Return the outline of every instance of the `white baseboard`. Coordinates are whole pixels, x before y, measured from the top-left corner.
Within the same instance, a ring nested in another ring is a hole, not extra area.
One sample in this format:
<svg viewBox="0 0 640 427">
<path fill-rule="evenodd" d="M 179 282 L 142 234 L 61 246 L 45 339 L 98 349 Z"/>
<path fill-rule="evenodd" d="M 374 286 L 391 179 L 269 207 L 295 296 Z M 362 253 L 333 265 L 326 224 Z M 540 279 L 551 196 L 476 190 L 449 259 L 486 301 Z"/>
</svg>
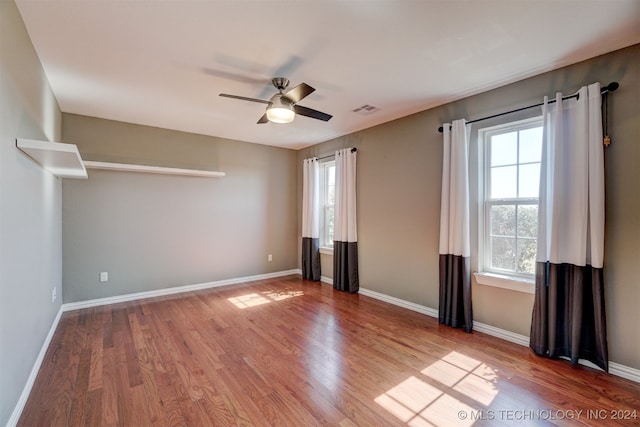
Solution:
<svg viewBox="0 0 640 427">
<path fill-rule="evenodd" d="M 366 289 L 360 288 L 360 294 L 376 299 L 433 317 L 438 318 L 438 310 L 407 301 L 391 296 Z M 480 332 L 492 336 L 517 344 L 528 347 L 529 345 L 530 337 L 478 322 L 474 321 L 473 326 L 474 331 Z M 635 382 L 640 383 L 640 370 L 613 362 L 609 362 L 609 373 Z M 580 364 L 600 370 L 596 365 L 587 361 L 579 360 Z"/>
<path fill-rule="evenodd" d="M 613 362 L 609 362 L 609 373 L 635 382 L 640 384 L 640 370 L 623 365 Z"/>
<path fill-rule="evenodd" d="M 517 344 L 528 347 L 530 339 L 528 336 L 523 335 L 489 325 L 474 321 L 473 324 L 473 330 L 480 332 Z"/>
<path fill-rule="evenodd" d="M 63 304 L 63 311 L 69 311 L 100 306 L 105 305 L 131 301 L 148 298 L 171 295 L 175 294 L 237 284 L 292 275 L 301 274 L 299 269 L 288 270 L 276 272 L 217 281 L 174 287 L 142 292 L 121 295 Z"/>
<path fill-rule="evenodd" d="M 16 426 L 18 422 L 30 394 L 38 373 L 57 327 L 63 313 L 62 305 L 58 311 L 47 334 L 32 368 L 22 392 L 16 405 L 5 427 L 12 427 Z"/>
<path fill-rule="evenodd" d="M 360 288 L 359 291 L 360 294 L 398 306 L 433 317 L 438 317 L 438 310 L 394 297 L 364 288 Z"/>
</svg>

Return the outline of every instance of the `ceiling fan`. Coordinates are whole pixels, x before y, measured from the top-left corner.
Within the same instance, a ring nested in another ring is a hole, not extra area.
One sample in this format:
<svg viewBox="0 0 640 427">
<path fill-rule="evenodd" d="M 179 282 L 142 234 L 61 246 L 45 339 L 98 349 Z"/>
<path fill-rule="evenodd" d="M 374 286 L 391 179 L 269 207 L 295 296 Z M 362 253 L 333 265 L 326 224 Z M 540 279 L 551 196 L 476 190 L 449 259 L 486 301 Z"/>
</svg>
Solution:
<svg viewBox="0 0 640 427">
<path fill-rule="evenodd" d="M 268 105 L 265 114 L 258 120 L 257 124 L 261 124 L 269 122 L 280 123 L 288 123 L 294 120 L 296 114 L 324 121 L 330 120 L 333 116 L 310 108 L 297 105 L 297 103 L 316 90 L 305 83 L 302 83 L 284 93 L 282 92 L 289 86 L 289 80 L 282 77 L 277 77 L 272 79 L 272 83 L 279 92 L 272 96 L 269 100 L 265 100 L 221 93 L 218 96 L 266 104 Z"/>
</svg>

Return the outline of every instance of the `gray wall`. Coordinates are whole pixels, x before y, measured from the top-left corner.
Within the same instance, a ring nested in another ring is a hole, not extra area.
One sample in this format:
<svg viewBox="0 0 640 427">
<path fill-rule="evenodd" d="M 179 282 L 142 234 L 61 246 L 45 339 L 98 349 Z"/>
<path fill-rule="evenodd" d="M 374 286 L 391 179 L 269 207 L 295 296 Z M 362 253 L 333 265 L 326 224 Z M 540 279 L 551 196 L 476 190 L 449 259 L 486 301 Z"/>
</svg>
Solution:
<svg viewBox="0 0 640 427">
<path fill-rule="evenodd" d="M 636 331 L 640 321 L 640 262 L 640 193 L 639 189 L 640 135 L 640 45 L 628 48 L 461 100 L 298 151 L 298 176 L 302 177 L 301 166 L 303 158 L 331 153 L 338 148 L 354 146 L 359 148 L 357 181 L 358 201 L 359 270 L 361 287 L 434 308 L 438 308 L 438 250 L 442 144 L 442 135 L 436 131 L 441 123 L 460 118 L 473 119 L 540 102 L 544 95 L 552 95 L 557 91 L 570 93 L 583 85 L 598 81 L 604 84 L 617 80 L 621 86 L 610 98 L 610 134 L 614 144 L 606 150 L 606 241 L 605 278 L 610 360 L 640 370 L 640 334 Z M 477 321 L 523 335 L 529 335 L 533 295 L 473 284 L 474 317 Z M 322 255 L 323 276 L 331 277 L 331 256 Z M 299 178 L 298 193 L 298 218 L 301 214 L 301 187 Z M 472 140 L 472 162 L 477 163 L 477 150 Z M 477 245 L 476 230 L 472 230 L 472 238 Z M 487 120 L 482 126 L 493 124 Z"/>
<path fill-rule="evenodd" d="M 15 137 L 49 140 L 59 139 L 61 118 L 59 109 L 14 2 L 2 0 L 0 4 L 0 283 L 0 425 L 5 425 L 13 412 L 36 359 L 61 304 L 60 296 L 53 304 L 51 298 L 53 287 L 61 296 L 61 181 L 46 171 L 16 148 Z"/>
<path fill-rule="evenodd" d="M 296 169 L 296 153 L 290 150 L 64 113 L 62 141 L 77 144 L 84 160 L 100 161 L 222 171 L 227 175 L 221 179 L 89 170 L 89 180 L 65 180 L 63 187 L 63 281 L 64 303 L 287 270 L 297 268 Z M 99 283 L 99 274 L 103 271 L 109 272 L 109 282 Z M 267 262 L 268 253 L 273 255 L 273 262 Z"/>
</svg>

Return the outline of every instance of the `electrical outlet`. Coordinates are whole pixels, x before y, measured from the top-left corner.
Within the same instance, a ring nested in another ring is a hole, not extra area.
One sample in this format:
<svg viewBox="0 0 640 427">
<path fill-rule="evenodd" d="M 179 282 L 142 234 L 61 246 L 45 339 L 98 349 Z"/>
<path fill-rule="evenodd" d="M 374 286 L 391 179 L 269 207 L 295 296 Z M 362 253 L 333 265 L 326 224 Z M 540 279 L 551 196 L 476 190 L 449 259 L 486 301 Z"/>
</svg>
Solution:
<svg viewBox="0 0 640 427">
<path fill-rule="evenodd" d="M 99 276 L 100 283 L 101 282 L 107 282 L 108 280 L 108 272 L 101 272 Z"/>
<path fill-rule="evenodd" d="M 269 254 L 268 257 L 268 261 L 271 262 L 272 260 L 272 254 Z"/>
<path fill-rule="evenodd" d="M 57 290 L 55 286 L 52 290 L 52 304 L 57 298 Z"/>
</svg>

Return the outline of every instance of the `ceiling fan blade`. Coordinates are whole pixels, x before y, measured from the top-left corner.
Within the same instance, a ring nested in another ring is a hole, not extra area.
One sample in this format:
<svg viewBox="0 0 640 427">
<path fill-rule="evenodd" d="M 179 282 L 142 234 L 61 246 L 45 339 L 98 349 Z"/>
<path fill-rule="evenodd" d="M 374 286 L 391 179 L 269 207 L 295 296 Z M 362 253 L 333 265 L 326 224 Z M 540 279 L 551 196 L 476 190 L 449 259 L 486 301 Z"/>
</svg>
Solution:
<svg viewBox="0 0 640 427">
<path fill-rule="evenodd" d="M 257 124 L 261 124 L 268 123 L 269 121 L 268 117 L 267 119 L 267 114 L 265 113 L 257 122 Z"/>
<path fill-rule="evenodd" d="M 270 102 L 269 101 L 255 98 L 252 98 L 241 96 L 226 94 L 221 93 L 219 96 L 224 97 L 235 99 L 243 100 L 252 102 L 256 102 L 265 104 L 269 104 Z"/>
<path fill-rule="evenodd" d="M 215 77 L 219 77 L 225 79 L 237 81 L 243 83 L 258 85 L 263 85 L 269 83 L 269 80 L 264 78 L 254 78 L 247 76 L 207 67 L 201 67 L 202 72 Z"/>
<path fill-rule="evenodd" d="M 289 99 L 293 104 L 297 103 L 304 98 L 315 91 L 315 88 L 310 86 L 305 83 L 302 83 L 291 89 L 284 94 L 284 98 Z"/>
<path fill-rule="evenodd" d="M 293 106 L 295 113 L 300 115 L 305 116 L 324 121 L 329 121 L 333 116 L 313 109 L 297 105 Z"/>
</svg>

